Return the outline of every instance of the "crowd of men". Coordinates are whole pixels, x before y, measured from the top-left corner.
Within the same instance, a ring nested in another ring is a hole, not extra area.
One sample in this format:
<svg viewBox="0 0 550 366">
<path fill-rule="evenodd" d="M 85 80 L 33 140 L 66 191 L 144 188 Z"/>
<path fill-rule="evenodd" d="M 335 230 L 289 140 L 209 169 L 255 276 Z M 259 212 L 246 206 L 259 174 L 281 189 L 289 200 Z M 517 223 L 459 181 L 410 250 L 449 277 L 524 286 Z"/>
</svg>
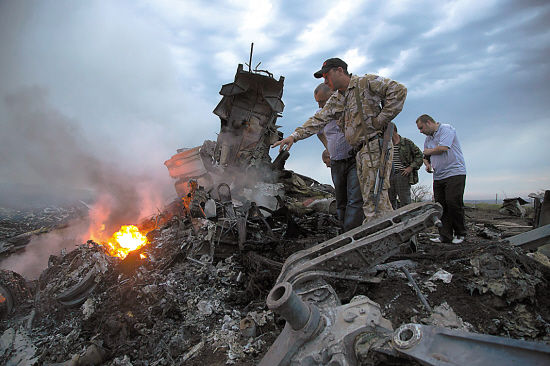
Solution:
<svg viewBox="0 0 550 366">
<path fill-rule="evenodd" d="M 443 206 L 442 226 L 439 230 L 439 236 L 431 241 L 458 244 L 463 242 L 466 234 L 463 199 L 466 175 L 464 159 L 454 126 L 437 122 L 426 113 L 416 120 L 418 130 L 426 136 L 423 152 L 410 140 L 399 135 L 396 126 L 391 122 L 402 110 L 407 94 L 406 87 L 394 80 L 371 74 L 360 76 L 350 74 L 344 61 L 338 58 L 331 58 L 324 62 L 321 69 L 313 74 L 315 78 L 323 78 L 324 82 L 315 89 L 314 96 L 319 106 L 319 110 L 291 134 L 272 145 L 290 149 L 295 142 L 314 135 L 318 136 L 325 146 L 322 159 L 330 169 L 336 194 L 337 214 L 344 231 L 348 231 L 385 213 L 411 203 L 411 185 L 418 183 L 418 171 L 424 163 L 428 172 L 433 174 L 434 200 Z"/>
</svg>

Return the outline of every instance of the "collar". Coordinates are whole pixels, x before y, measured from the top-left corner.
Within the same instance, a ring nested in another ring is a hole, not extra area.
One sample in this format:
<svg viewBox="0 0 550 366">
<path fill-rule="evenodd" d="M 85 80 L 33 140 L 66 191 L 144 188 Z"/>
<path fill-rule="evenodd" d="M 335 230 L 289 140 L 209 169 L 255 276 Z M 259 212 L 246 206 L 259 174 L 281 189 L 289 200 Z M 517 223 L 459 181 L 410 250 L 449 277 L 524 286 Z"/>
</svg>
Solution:
<svg viewBox="0 0 550 366">
<path fill-rule="evenodd" d="M 359 77 L 354 75 L 350 73 L 350 81 L 348 85 L 348 86 L 344 92 L 341 92 L 339 89 L 338 92 L 343 95 L 347 93 L 347 91 L 352 89 L 355 88 L 358 83 L 358 81 Z"/>
<path fill-rule="evenodd" d="M 435 136 L 435 135 L 438 131 L 440 127 L 440 123 L 438 122 L 436 122 L 437 126 L 437 128 L 431 135 L 432 137 Z"/>
</svg>

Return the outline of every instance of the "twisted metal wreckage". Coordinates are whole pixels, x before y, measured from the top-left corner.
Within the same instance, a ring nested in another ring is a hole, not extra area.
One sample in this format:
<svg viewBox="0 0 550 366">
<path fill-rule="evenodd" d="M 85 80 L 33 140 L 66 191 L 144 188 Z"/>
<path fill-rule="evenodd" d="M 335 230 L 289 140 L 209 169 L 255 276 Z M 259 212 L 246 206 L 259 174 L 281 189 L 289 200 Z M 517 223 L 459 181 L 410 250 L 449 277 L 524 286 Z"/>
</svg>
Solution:
<svg viewBox="0 0 550 366">
<path fill-rule="evenodd" d="M 425 365 L 550 365 L 550 346 L 546 344 L 474 333 L 414 323 L 401 325 L 395 331 L 390 320 L 384 318 L 379 304 L 364 296 L 356 297 L 344 305 L 332 284 L 342 280 L 377 284 L 383 280 L 375 274 L 387 259 L 400 253 L 414 251 L 416 235 L 439 223 L 443 208 L 437 204 L 428 202 L 409 205 L 362 226 L 316 245 L 290 255 L 283 264 L 278 277 L 266 300 L 267 307 L 287 321 L 283 330 L 260 362 L 260 366 L 291 365 L 377 365 L 403 364 L 403 360 L 413 360 Z M 171 177 L 175 179 L 175 188 L 186 216 L 195 220 L 201 218 L 216 219 L 209 222 L 208 233 L 216 237 L 203 242 L 205 246 L 185 255 L 187 259 L 202 266 L 216 257 L 223 258 L 244 250 L 250 243 L 252 221 L 265 237 L 277 240 L 276 229 L 271 226 L 269 218 L 283 209 L 297 211 L 321 206 L 325 212 L 334 208 L 326 188 L 304 176 L 283 169 L 289 153 L 283 150 L 272 163 L 269 154 L 270 145 L 282 137 L 275 122 L 284 108 L 282 100 L 284 77 L 275 80 L 269 72 L 238 65 L 234 82 L 222 86 L 220 93 L 223 97 L 214 110 L 222 122 L 217 141 L 205 141 L 201 146 L 181 150 L 165 163 Z M 75 285 L 56 295 L 56 301 L 64 306 L 71 307 L 82 305 L 97 286 L 96 273 L 90 269 Z M 26 297 L 24 279 L 14 274 L 5 274 L 0 280 L 0 294 L 6 299 L 2 306 L 2 314 L 9 314 L 17 301 Z M 428 312 L 432 310 L 405 266 L 396 262 L 399 270 L 404 272 Z M 317 198 L 305 207 L 297 197 L 305 192 Z M 520 239 L 517 245 L 530 244 L 534 239 Z M 291 230 L 292 222 L 287 221 L 285 231 Z M 34 312 L 27 322 L 32 323 Z M 124 271 L 124 260 L 119 268 Z"/>
<path fill-rule="evenodd" d="M 344 279 L 367 282 L 379 282 L 380 278 L 364 276 L 377 266 L 407 246 L 414 246 L 415 235 L 434 225 L 440 225 L 441 205 L 432 203 L 417 203 L 406 206 L 383 217 L 310 248 L 291 255 L 285 262 L 275 285 L 266 299 L 267 306 L 286 320 L 284 329 L 261 361 L 260 366 L 291 365 L 327 365 L 336 366 L 380 364 L 398 358 L 413 359 L 425 365 L 520 365 L 550 365 L 550 345 L 418 324 L 404 324 L 394 331 L 390 321 L 382 317 L 379 305 L 364 296 L 347 304 L 342 304 L 336 292 L 326 279 Z M 216 143 L 207 141 L 200 147 L 181 151 L 165 163 L 175 181 L 176 190 L 186 204 L 187 210 L 195 210 L 206 217 L 215 215 L 212 199 L 221 201 L 225 215 L 239 231 L 239 247 L 244 243 L 248 206 L 238 214 L 233 206 L 228 181 L 241 195 L 250 196 L 252 190 L 267 199 L 282 193 L 277 186 L 278 176 L 272 172 L 280 173 L 289 154 L 284 150 L 270 165 L 269 146 L 281 136 L 274 122 L 284 107 L 282 99 L 284 77 L 276 81 L 267 71 L 246 71 L 239 64 L 234 82 L 221 87 L 220 94 L 224 96 L 213 112 L 221 118 L 221 130 Z M 272 207 L 259 206 L 258 213 L 271 211 L 281 200 L 278 196 Z M 404 266 L 403 270 L 414 287 L 419 289 Z M 417 293 L 427 308 L 431 309 L 418 289 Z M 264 195 L 269 187 L 272 195 Z M 264 194 L 258 191 L 261 186 Z"/>
</svg>

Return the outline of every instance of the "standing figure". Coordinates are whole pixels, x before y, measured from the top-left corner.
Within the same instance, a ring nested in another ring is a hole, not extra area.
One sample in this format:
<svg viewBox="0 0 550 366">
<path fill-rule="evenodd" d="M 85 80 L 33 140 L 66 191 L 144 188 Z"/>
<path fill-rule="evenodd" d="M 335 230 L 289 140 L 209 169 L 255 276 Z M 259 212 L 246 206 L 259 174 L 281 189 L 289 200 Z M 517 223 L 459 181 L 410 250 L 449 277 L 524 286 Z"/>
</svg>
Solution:
<svg viewBox="0 0 550 366">
<path fill-rule="evenodd" d="M 321 69 L 313 74 L 317 78 L 324 77 L 325 83 L 334 92 L 330 97 L 323 108 L 294 131 L 291 135 L 272 145 L 274 147 L 279 145 L 282 150 L 286 145 L 289 149 L 294 142 L 304 139 L 321 131 L 331 120 L 336 120 L 347 141 L 353 148 L 355 152 L 356 165 L 363 201 L 363 209 L 366 222 L 379 215 L 392 210 L 388 195 L 389 179 L 385 179 L 379 199 L 378 212 L 375 208 L 374 199 L 374 187 L 378 170 L 381 166 L 381 138 L 389 122 L 394 119 L 402 109 L 406 98 L 407 91 L 406 87 L 395 81 L 372 74 L 357 76 L 348 73 L 347 64 L 339 58 L 331 58 L 324 62 Z M 389 176 L 392 164 L 386 164 L 385 177 Z M 394 154 L 391 149 L 389 159 Z"/>
<path fill-rule="evenodd" d="M 439 238 L 430 239 L 434 242 L 440 242 L 460 244 L 464 241 L 466 234 L 465 217 L 463 199 L 466 177 L 466 170 L 464 158 L 455 128 L 450 125 L 437 122 L 429 115 L 423 114 L 416 121 L 419 131 L 427 136 L 424 145 L 424 163 L 428 172 L 433 174 L 433 188 L 435 201 L 443 206 L 442 225 L 439 229 Z"/>
<path fill-rule="evenodd" d="M 393 209 L 402 207 L 411 203 L 411 185 L 418 184 L 418 171 L 423 163 L 423 155 L 421 150 L 410 140 L 401 136 L 397 132 L 397 128 L 394 124 L 394 132 L 392 136 L 393 146 L 394 151 L 393 153 L 392 170 L 390 176 L 390 188 L 388 193 Z"/>
<path fill-rule="evenodd" d="M 338 126 L 335 120 L 331 120 L 323 129 L 322 132 L 318 133 L 318 137 L 323 143 L 326 149 L 323 153 L 323 159 L 326 165 L 331 168 L 331 175 L 335 190 L 335 195 L 338 219 L 344 230 L 348 231 L 356 227 L 361 225 L 364 218 L 362 207 L 363 203 L 361 191 L 357 174 L 355 155 L 352 148 L 347 142 L 343 133 Z M 318 104 L 322 109 L 332 94 L 332 92 L 329 87 L 324 83 L 317 86 L 314 92 L 314 97 Z M 325 151 L 329 157 L 329 161 L 326 162 Z"/>
</svg>

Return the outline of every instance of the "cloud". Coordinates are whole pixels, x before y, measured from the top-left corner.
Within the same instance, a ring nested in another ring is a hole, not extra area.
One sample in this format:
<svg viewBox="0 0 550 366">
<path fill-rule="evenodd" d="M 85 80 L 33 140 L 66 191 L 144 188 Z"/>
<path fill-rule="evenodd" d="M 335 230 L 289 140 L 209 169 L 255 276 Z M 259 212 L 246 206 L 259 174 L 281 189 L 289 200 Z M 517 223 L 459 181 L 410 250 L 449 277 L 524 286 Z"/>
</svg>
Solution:
<svg viewBox="0 0 550 366">
<path fill-rule="evenodd" d="M 349 20 L 361 5 L 362 1 L 340 1 L 337 6 L 330 6 L 330 11 L 326 11 L 322 17 L 318 20 L 309 22 L 300 33 L 296 36 L 295 45 L 291 50 L 284 52 L 273 60 L 273 66 L 277 68 L 288 68 L 292 69 L 295 63 L 302 61 L 310 56 L 318 53 L 322 50 L 326 52 L 337 47 L 342 40 L 336 35 L 339 29 L 348 25 Z"/>
<path fill-rule="evenodd" d="M 354 48 L 346 51 L 342 58 L 348 65 L 348 70 L 360 70 L 366 66 L 372 60 L 365 55 L 360 53 L 358 48 Z"/>
<path fill-rule="evenodd" d="M 470 23 L 484 18 L 496 6 L 497 2 L 496 0 L 477 1 L 478 0 L 455 0 L 450 2 L 431 4 L 435 6 L 435 12 L 440 14 L 436 17 L 439 19 L 431 29 L 423 34 L 424 37 L 430 38 L 447 32 L 454 31 Z M 437 4 L 440 6 L 438 10 Z"/>
<path fill-rule="evenodd" d="M 398 58 L 390 65 L 384 67 L 378 70 L 377 74 L 381 76 L 388 77 L 393 77 L 397 76 L 405 69 L 407 64 L 410 60 L 419 56 L 418 52 L 418 48 L 409 49 L 400 51 Z"/>
</svg>

